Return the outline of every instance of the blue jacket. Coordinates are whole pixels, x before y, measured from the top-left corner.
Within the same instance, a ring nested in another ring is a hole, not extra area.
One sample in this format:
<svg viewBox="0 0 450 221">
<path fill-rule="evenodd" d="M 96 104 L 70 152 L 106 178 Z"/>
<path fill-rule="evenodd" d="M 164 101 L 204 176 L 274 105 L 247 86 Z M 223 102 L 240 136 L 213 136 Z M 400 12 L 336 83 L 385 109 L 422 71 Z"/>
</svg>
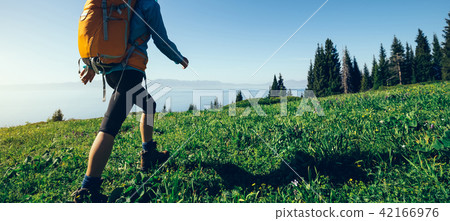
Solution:
<svg viewBox="0 0 450 221">
<path fill-rule="evenodd" d="M 154 0 L 137 0 L 136 4 L 134 8 L 136 14 L 134 14 L 130 22 L 130 34 L 129 41 L 132 45 L 135 41 L 135 40 L 145 34 L 150 34 L 150 38 L 145 43 L 138 46 L 135 50 L 138 50 L 147 56 L 148 56 L 147 50 L 148 48 L 148 41 L 152 39 L 157 48 L 166 56 L 177 64 L 181 63 L 183 60 L 183 56 L 178 50 L 175 44 L 171 41 L 169 39 L 165 28 L 160 10 L 160 5 Z M 118 65 L 112 68 L 107 74 L 116 71 L 123 71 L 123 65 Z M 132 67 L 126 66 L 125 70 L 135 70 L 142 71 Z"/>
</svg>

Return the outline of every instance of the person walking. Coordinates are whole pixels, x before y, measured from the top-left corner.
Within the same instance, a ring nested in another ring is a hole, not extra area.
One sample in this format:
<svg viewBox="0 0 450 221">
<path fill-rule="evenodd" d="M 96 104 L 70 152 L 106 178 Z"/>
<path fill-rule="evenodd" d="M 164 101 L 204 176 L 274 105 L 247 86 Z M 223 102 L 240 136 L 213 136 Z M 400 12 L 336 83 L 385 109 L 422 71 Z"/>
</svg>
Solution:
<svg viewBox="0 0 450 221">
<path fill-rule="evenodd" d="M 151 96 L 142 85 L 148 60 L 147 55 L 148 43 L 151 38 L 157 48 L 166 56 L 177 64 L 181 64 L 183 69 L 187 68 L 189 63 L 188 59 L 182 56 L 174 43 L 169 40 L 160 10 L 160 5 L 154 0 L 137 0 L 133 9 L 133 14 L 130 21 L 130 27 L 129 44 L 136 46 L 127 58 L 126 65 L 120 64 L 114 65 L 107 70 L 103 70 L 103 73 L 109 86 L 114 89 L 106 112 L 103 119 L 98 133 L 90 151 L 87 170 L 81 185 L 72 195 L 77 203 L 82 202 L 107 203 L 108 196 L 101 194 L 101 185 L 103 181 L 101 177 L 103 171 L 111 154 L 115 138 L 133 105 L 138 105 L 143 111 L 140 122 L 140 129 L 142 142 L 141 161 L 141 170 L 146 171 L 153 165 L 164 162 L 170 157 L 167 151 L 157 151 L 157 143 L 152 139 L 154 117 L 156 110 L 156 104 Z M 80 74 L 80 79 L 85 85 L 93 80 L 96 74 L 95 67 L 88 66 Z M 132 97 L 131 102 L 126 93 L 130 91 L 135 95 L 143 94 L 144 90 L 147 95 L 143 97 L 139 96 Z"/>
</svg>

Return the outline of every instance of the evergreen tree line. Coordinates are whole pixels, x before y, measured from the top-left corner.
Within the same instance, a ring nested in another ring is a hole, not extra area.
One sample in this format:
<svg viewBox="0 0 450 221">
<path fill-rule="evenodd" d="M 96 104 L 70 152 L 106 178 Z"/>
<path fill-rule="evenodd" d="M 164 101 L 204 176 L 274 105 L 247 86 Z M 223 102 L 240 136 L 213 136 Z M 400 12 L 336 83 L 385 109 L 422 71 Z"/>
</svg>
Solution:
<svg viewBox="0 0 450 221">
<path fill-rule="evenodd" d="M 213 100 L 215 101 L 211 101 L 210 105 L 210 109 L 215 109 L 213 110 L 218 109 L 219 109 L 223 107 L 224 106 L 220 103 L 219 102 L 217 97 Z"/>
<path fill-rule="evenodd" d="M 269 89 L 269 92 L 268 97 L 282 97 L 286 96 L 287 92 L 287 90 L 284 84 L 284 80 L 280 72 L 278 80 L 275 74 L 274 76 L 272 85 Z"/>
<path fill-rule="evenodd" d="M 208 109 L 213 110 L 219 109 L 223 107 L 223 106 L 219 101 L 217 97 L 213 100 L 215 101 L 211 101 Z M 188 108 L 188 111 L 195 111 L 199 110 L 197 106 L 194 104 L 190 104 Z M 164 110 L 166 110 L 166 106 L 164 104 L 163 111 L 161 112 L 165 113 L 168 112 Z M 170 112 L 171 112 L 170 108 L 169 111 Z"/>
<path fill-rule="evenodd" d="M 372 89 L 377 89 L 383 86 L 391 86 L 399 84 L 409 84 L 439 80 L 450 80 L 450 12 L 449 19 L 445 19 L 447 24 L 443 32 L 444 42 L 440 43 L 435 33 L 431 45 L 422 30 L 418 29 L 418 34 L 415 40 L 416 44 L 415 51 L 410 44 L 406 43 L 405 47 L 395 35 L 392 43 L 390 53 L 390 57 L 387 57 L 386 51 L 381 43 L 378 59 L 374 56 L 372 64 L 372 70 L 370 71 L 365 63 L 361 71 L 355 57 L 351 57 L 349 50 L 346 47 L 343 52 L 342 60 L 339 59 L 339 54 L 333 42 L 329 38 L 325 42 L 325 46 L 318 44 L 314 59 L 314 63 L 311 61 L 308 73 L 307 82 L 307 89 L 314 91 L 316 96 L 320 97 L 344 93 L 353 93 L 365 91 Z"/>
<path fill-rule="evenodd" d="M 274 75 L 274 76 L 272 85 L 269 88 L 269 92 L 266 98 L 277 97 L 286 97 L 293 96 L 292 90 L 291 89 L 287 89 L 285 85 L 284 84 L 284 80 L 281 74 L 280 72 L 278 79 L 276 75 Z M 235 102 L 237 102 L 236 103 L 244 100 L 244 97 L 241 90 L 237 91 Z"/>
</svg>

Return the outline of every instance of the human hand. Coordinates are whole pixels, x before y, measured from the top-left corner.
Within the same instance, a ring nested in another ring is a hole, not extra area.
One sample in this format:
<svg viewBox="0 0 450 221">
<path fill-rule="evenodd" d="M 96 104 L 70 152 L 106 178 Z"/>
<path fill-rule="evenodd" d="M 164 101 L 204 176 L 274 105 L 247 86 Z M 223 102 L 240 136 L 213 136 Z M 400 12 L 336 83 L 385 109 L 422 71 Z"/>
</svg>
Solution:
<svg viewBox="0 0 450 221">
<path fill-rule="evenodd" d="M 89 68 L 87 68 L 83 70 L 80 74 L 80 78 L 83 84 L 86 85 L 88 82 L 91 83 L 95 76 L 95 72 L 91 69 Z"/>
<path fill-rule="evenodd" d="M 186 69 L 187 68 L 189 64 L 189 60 L 185 57 L 183 57 L 183 62 L 182 60 L 181 64 L 183 67 L 183 69 Z"/>
</svg>

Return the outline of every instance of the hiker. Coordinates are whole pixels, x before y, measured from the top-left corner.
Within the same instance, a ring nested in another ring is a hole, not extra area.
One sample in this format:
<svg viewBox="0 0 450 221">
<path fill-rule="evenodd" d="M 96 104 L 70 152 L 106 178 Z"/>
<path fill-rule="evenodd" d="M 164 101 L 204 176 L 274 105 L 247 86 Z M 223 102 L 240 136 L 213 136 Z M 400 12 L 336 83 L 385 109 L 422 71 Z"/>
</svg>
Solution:
<svg viewBox="0 0 450 221">
<path fill-rule="evenodd" d="M 101 176 L 112 151 L 115 136 L 117 135 L 121 126 L 134 105 L 141 106 L 143 113 L 140 122 L 140 129 L 142 141 L 141 162 L 141 167 L 140 169 L 144 171 L 156 163 L 162 163 L 169 159 L 169 153 L 166 151 L 159 152 L 157 149 L 157 144 L 152 140 L 154 115 L 156 110 L 156 104 L 152 97 L 142 85 L 143 80 L 145 77 L 145 72 L 147 61 L 147 43 L 151 38 L 160 51 L 166 56 L 177 64 L 181 64 L 183 69 L 186 69 L 189 63 L 188 59 L 182 56 L 174 43 L 169 40 L 166 31 L 162 18 L 160 10 L 160 5 L 154 0 L 136 0 L 130 23 L 130 33 L 128 42 L 137 46 L 129 55 L 126 61 L 126 65 L 121 64 L 117 64 L 102 72 L 106 78 L 107 84 L 114 90 L 96 138 L 92 145 L 89 155 L 88 167 L 80 188 L 73 193 L 75 203 L 89 201 L 96 203 L 106 203 L 108 197 L 100 193 L 102 181 Z M 88 65 L 80 74 L 81 82 L 86 84 L 94 79 L 97 66 L 91 63 L 92 67 Z M 132 88 L 135 96 L 145 91 L 147 95 L 141 100 L 137 100 L 139 96 L 133 97 L 132 101 L 127 100 L 127 92 Z M 133 105 L 127 105 L 131 101 Z"/>
</svg>

